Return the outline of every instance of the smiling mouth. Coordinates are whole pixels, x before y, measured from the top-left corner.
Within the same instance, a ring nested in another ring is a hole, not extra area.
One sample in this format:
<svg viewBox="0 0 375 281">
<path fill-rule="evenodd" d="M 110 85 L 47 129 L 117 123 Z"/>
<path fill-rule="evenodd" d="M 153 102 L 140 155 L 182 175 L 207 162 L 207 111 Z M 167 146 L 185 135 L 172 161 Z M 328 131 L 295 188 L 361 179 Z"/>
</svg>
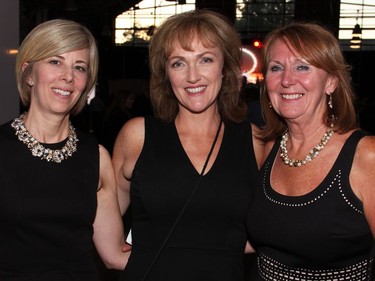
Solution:
<svg viewBox="0 0 375 281">
<path fill-rule="evenodd" d="M 52 89 L 55 93 L 65 96 L 69 96 L 72 92 L 68 91 L 60 90 L 62 89 L 54 89 L 56 88 Z"/>
<path fill-rule="evenodd" d="M 192 93 L 197 93 L 202 91 L 207 87 L 205 86 L 200 86 L 202 87 L 187 88 L 185 88 L 187 92 Z"/>
<path fill-rule="evenodd" d="M 290 94 L 288 95 L 282 95 L 282 98 L 290 100 L 292 99 L 296 99 L 301 97 L 304 95 L 302 94 L 296 94 L 290 95 Z"/>
</svg>

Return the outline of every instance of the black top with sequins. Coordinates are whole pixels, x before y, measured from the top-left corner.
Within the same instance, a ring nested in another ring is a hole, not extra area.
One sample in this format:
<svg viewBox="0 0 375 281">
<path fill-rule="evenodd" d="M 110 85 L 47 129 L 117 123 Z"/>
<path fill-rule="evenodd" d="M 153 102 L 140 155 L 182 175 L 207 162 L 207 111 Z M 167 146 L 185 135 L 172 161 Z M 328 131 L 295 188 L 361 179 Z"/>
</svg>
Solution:
<svg viewBox="0 0 375 281">
<path fill-rule="evenodd" d="M 364 131 L 356 131 L 348 138 L 331 170 L 322 183 L 311 192 L 305 195 L 293 197 L 285 196 L 274 191 L 270 184 L 270 177 L 272 165 L 277 154 L 280 142 L 276 142 L 262 169 L 252 203 L 249 209 L 247 220 L 249 237 L 258 254 L 258 266 L 259 280 L 325 280 L 373 280 L 369 277 L 373 272 L 373 257 L 370 253 L 374 244 L 374 240 L 363 212 L 362 204 L 352 191 L 349 181 L 349 174 L 357 143 L 364 135 Z"/>
</svg>

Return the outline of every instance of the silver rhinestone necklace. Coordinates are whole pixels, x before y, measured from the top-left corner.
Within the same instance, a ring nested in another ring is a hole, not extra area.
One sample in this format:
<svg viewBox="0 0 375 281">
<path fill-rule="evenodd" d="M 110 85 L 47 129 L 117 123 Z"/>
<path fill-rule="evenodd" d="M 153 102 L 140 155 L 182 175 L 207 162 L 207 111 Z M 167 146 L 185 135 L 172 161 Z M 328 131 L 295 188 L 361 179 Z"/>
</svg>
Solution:
<svg viewBox="0 0 375 281">
<path fill-rule="evenodd" d="M 60 149 L 53 150 L 53 149 L 46 148 L 34 138 L 26 128 L 24 124 L 25 113 L 16 118 L 15 118 L 11 125 L 15 129 L 15 133 L 19 141 L 24 142 L 30 150 L 33 156 L 38 157 L 43 160 L 59 163 L 71 156 L 77 149 L 77 145 L 78 139 L 74 127 L 69 122 L 69 131 L 68 138 L 64 146 Z"/>
<path fill-rule="evenodd" d="M 307 156 L 302 160 L 294 159 L 290 159 L 288 155 L 288 150 L 287 152 L 286 144 L 289 138 L 289 134 L 288 129 L 283 135 L 280 144 L 280 156 L 285 165 L 287 165 L 291 167 L 299 167 L 303 165 L 305 165 L 309 162 L 311 162 L 314 158 L 318 156 L 319 152 L 323 149 L 330 139 L 334 132 L 332 131 L 333 124 L 331 124 L 331 126 L 327 128 L 327 129 L 318 145 L 310 150 Z"/>
</svg>

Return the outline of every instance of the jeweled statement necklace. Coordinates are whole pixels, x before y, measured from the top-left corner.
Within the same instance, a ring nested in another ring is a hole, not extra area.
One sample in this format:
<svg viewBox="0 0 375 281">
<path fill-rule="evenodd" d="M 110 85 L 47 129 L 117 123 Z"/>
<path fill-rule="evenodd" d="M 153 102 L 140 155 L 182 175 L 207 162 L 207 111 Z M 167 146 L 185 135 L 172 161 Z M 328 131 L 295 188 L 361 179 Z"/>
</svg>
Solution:
<svg viewBox="0 0 375 281">
<path fill-rule="evenodd" d="M 287 152 L 286 144 L 289 138 L 289 131 L 287 130 L 282 137 L 280 144 L 280 156 L 285 165 L 287 165 L 291 167 L 299 167 L 303 165 L 305 165 L 309 162 L 310 162 L 319 155 L 319 152 L 323 149 L 330 139 L 333 134 L 334 133 L 332 128 L 334 124 L 331 124 L 331 125 L 324 134 L 321 140 L 317 146 L 310 150 L 308 155 L 302 160 L 294 159 L 290 159 L 288 155 L 288 150 Z"/>
<path fill-rule="evenodd" d="M 16 131 L 15 133 L 20 141 L 27 145 L 31 152 L 33 156 L 38 157 L 44 160 L 60 163 L 65 159 L 71 156 L 77 149 L 77 145 L 78 139 L 74 127 L 69 122 L 69 131 L 68 138 L 63 148 L 54 150 L 52 149 L 46 148 L 34 138 L 26 128 L 24 124 L 25 114 L 21 114 L 18 118 L 15 118 L 11 125 Z"/>
</svg>

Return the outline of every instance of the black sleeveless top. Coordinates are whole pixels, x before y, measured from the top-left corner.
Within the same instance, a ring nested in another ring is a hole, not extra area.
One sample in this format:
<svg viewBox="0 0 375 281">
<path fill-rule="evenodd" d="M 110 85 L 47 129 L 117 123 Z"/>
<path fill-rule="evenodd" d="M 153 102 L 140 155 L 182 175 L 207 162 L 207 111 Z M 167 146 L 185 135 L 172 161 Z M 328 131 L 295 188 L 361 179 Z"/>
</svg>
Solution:
<svg viewBox="0 0 375 281">
<path fill-rule="evenodd" d="M 59 163 L 51 162 L 32 156 L 31 152 L 27 146 L 18 140 L 14 130 L 8 122 L 0 127 L 0 280 L 24 281 L 87 281 L 99 280 L 92 257 L 93 243 L 92 244 L 93 224 L 96 211 L 96 191 L 98 186 L 99 166 L 99 155 L 98 144 L 93 137 L 77 132 L 78 139 L 77 150 L 71 157 Z M 66 142 L 44 146 L 53 149 L 60 149 Z"/>
<path fill-rule="evenodd" d="M 146 280 L 175 281 L 209 280 L 218 281 L 239 281 L 244 279 L 243 264 L 244 249 L 247 238 L 245 220 L 253 182 L 258 172 L 253 150 L 250 124 L 236 124 L 227 122 L 225 126 L 224 136 L 216 159 L 211 169 L 203 177 L 195 194 Z M 134 170 L 131 185 L 131 203 L 133 247 L 129 262 L 124 272 L 123 281 L 140 281 L 149 267 L 164 239 L 197 182 L 199 175 L 190 161 L 181 144 L 174 123 L 165 123 L 151 117 L 145 119 L 145 143 Z"/>
<path fill-rule="evenodd" d="M 275 157 L 278 157 L 278 152 L 280 141 L 276 142 L 262 168 L 251 206 L 248 213 L 247 226 L 251 242 L 258 254 L 258 271 L 260 276 L 259 280 L 272 280 L 277 276 L 276 280 L 298 280 L 297 278 L 309 280 L 372 280 L 369 276 L 373 274 L 373 255 L 369 253 L 374 244 L 374 240 L 364 214 L 362 204 L 352 190 L 349 181 L 349 175 L 357 144 L 364 135 L 363 131 L 355 131 L 348 139 L 342 149 L 331 170 L 321 184 L 308 194 L 294 197 L 281 195 L 273 190 L 270 184 L 270 174 Z"/>
</svg>

